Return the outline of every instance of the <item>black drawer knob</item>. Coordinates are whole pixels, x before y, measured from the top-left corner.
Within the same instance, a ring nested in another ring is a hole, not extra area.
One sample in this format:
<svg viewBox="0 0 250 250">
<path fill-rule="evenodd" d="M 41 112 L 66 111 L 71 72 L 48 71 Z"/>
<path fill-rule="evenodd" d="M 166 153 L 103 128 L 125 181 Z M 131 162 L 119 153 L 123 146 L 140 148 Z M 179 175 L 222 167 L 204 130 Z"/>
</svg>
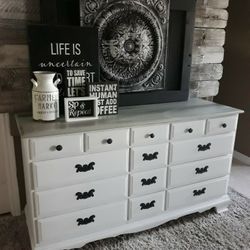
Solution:
<svg viewBox="0 0 250 250">
<path fill-rule="evenodd" d="M 225 123 L 224 122 L 221 126 L 224 128 L 227 128 L 227 124 Z"/>
<path fill-rule="evenodd" d="M 191 128 L 190 128 L 186 130 L 188 134 L 189 132 L 190 134 L 193 133 L 193 129 Z"/>
<path fill-rule="evenodd" d="M 146 210 L 151 208 L 155 206 L 155 202 L 157 201 L 154 200 L 148 203 L 142 203 L 140 204 L 141 210 Z"/>
<path fill-rule="evenodd" d="M 110 138 L 106 140 L 107 144 L 109 144 L 109 145 L 113 143 L 113 140 Z"/>
<path fill-rule="evenodd" d="M 58 145 L 54 148 L 58 151 L 62 151 L 63 149 L 62 145 Z"/>
<path fill-rule="evenodd" d="M 149 134 L 149 137 L 152 139 L 156 138 L 155 137 L 155 135 L 156 134 L 153 133 Z"/>
<path fill-rule="evenodd" d="M 96 216 L 94 215 L 90 215 L 92 216 L 82 219 L 83 218 L 79 218 L 76 220 L 78 224 L 76 225 L 80 226 L 85 225 L 92 223 L 93 223 L 96 221 L 94 220 Z"/>
</svg>

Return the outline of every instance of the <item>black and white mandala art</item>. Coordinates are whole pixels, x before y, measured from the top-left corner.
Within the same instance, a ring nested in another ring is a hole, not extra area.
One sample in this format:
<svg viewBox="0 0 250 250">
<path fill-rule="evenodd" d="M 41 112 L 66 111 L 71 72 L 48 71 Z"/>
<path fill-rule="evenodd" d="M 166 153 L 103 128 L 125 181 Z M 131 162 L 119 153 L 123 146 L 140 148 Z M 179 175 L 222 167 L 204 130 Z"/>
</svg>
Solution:
<svg viewBox="0 0 250 250">
<path fill-rule="evenodd" d="M 98 28 L 99 40 L 99 59 L 101 70 L 101 81 L 115 81 L 119 83 L 120 93 L 157 90 L 165 88 L 165 77 L 167 57 L 167 44 L 169 16 L 169 0 L 80 0 L 80 13 L 82 26 L 94 26 Z"/>
</svg>

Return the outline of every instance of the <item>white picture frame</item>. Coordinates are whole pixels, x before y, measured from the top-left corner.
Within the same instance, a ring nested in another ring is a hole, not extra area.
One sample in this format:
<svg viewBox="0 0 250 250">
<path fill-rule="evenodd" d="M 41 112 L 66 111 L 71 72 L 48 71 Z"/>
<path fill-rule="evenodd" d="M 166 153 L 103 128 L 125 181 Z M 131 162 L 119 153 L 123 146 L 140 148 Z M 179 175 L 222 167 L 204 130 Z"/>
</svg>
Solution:
<svg viewBox="0 0 250 250">
<path fill-rule="evenodd" d="M 85 121 L 98 119 L 98 98 L 94 97 L 73 97 L 71 98 L 66 98 L 64 99 L 65 119 L 66 122 Z"/>
</svg>

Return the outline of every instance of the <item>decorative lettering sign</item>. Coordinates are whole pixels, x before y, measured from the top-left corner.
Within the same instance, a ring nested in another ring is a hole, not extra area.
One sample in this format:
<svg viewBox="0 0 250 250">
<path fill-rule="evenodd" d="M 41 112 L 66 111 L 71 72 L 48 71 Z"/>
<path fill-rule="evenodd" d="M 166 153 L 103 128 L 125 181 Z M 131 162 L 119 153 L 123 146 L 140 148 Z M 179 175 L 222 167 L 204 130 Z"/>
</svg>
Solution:
<svg viewBox="0 0 250 250">
<path fill-rule="evenodd" d="M 91 27 L 62 26 L 48 25 L 30 25 L 28 28 L 29 46 L 31 67 L 32 71 L 53 71 L 61 74 L 62 84 L 58 85 L 60 96 L 73 96 L 71 92 L 67 93 L 68 89 L 65 91 L 64 86 L 68 86 L 68 81 L 65 77 L 65 68 L 72 68 L 79 71 L 73 72 L 76 77 L 85 77 L 86 81 L 78 83 L 78 78 L 74 80 L 69 80 L 69 86 L 73 87 L 80 84 L 85 86 L 88 83 L 99 81 L 99 71 L 98 48 L 98 34 L 96 29 Z M 60 102 L 63 102 L 63 98 L 61 98 Z M 71 74 L 71 71 L 67 73 Z M 76 91 L 76 94 L 80 93 Z"/>
<path fill-rule="evenodd" d="M 84 69 L 70 68 L 66 68 L 64 72 L 65 86 L 65 96 L 68 97 L 82 97 L 87 96 L 88 90 L 87 86 L 95 80 L 95 73 L 93 72 L 88 72 L 88 71 Z"/>
<path fill-rule="evenodd" d="M 98 104 L 99 114 L 100 116 L 107 115 L 113 115 L 118 113 L 118 95 L 119 91 L 118 87 L 118 83 L 109 82 L 105 83 L 94 83 L 89 85 L 89 96 L 97 97 L 98 99 Z"/>
<path fill-rule="evenodd" d="M 65 120 L 68 122 L 76 121 L 91 120 L 96 119 L 98 118 L 97 103 L 97 98 L 91 97 L 77 97 L 75 98 L 66 98 L 64 99 L 65 111 Z"/>
</svg>

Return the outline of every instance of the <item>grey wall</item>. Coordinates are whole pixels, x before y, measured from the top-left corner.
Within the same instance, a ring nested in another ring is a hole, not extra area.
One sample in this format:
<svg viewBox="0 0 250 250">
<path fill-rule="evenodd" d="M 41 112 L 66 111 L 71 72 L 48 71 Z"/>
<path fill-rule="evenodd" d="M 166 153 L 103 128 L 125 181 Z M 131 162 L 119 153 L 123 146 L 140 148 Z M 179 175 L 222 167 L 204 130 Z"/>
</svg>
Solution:
<svg viewBox="0 0 250 250">
<path fill-rule="evenodd" d="M 245 110 L 245 114 L 240 116 L 239 124 L 236 142 L 236 149 L 237 151 L 250 157 L 250 0 L 231 0 L 228 10 L 229 14 L 229 19 L 227 29 L 224 65 L 224 74 L 221 82 L 219 95 L 214 99 L 217 102 L 240 108 Z"/>
</svg>

